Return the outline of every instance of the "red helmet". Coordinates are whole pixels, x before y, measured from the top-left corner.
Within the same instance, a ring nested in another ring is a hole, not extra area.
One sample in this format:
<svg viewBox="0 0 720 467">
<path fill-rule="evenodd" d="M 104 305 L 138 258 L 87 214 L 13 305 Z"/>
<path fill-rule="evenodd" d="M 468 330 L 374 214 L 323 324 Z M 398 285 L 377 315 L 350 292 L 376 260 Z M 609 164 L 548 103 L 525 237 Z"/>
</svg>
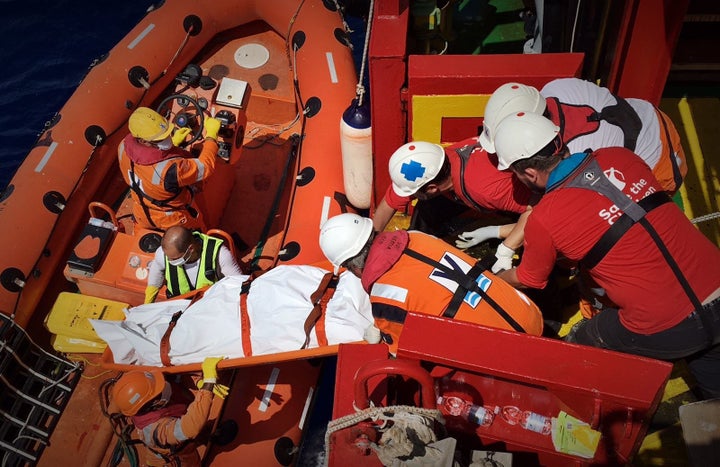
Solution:
<svg viewBox="0 0 720 467">
<path fill-rule="evenodd" d="M 121 413 L 127 416 L 133 416 L 146 404 L 162 392 L 166 383 L 162 372 L 158 371 L 149 371 L 133 370 L 124 374 L 115 384 L 112 389 L 112 401 L 115 406 Z"/>
</svg>

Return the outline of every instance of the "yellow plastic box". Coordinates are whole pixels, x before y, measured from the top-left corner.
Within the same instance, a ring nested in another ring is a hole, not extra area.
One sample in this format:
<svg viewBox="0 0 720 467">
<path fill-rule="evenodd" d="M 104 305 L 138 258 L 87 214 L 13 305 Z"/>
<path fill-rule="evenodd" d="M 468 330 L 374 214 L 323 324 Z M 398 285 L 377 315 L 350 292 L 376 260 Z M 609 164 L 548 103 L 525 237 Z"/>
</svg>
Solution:
<svg viewBox="0 0 720 467">
<path fill-rule="evenodd" d="M 125 316 L 123 310 L 129 304 L 75 293 L 61 292 L 58 297 L 52 309 L 46 318 L 44 323 L 47 329 L 54 334 L 74 338 L 101 342 L 88 319 L 124 320 Z"/>
</svg>

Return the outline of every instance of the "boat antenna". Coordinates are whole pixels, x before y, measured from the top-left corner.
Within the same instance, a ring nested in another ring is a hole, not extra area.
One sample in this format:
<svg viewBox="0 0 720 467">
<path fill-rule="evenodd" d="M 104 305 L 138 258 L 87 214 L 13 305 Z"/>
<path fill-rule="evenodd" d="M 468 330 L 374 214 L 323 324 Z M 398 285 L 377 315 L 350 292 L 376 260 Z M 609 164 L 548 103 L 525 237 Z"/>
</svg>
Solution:
<svg viewBox="0 0 720 467">
<path fill-rule="evenodd" d="M 374 8 L 374 0 L 370 0 L 368 16 L 363 51 L 363 55 L 361 63 L 361 66 L 358 83 L 356 87 L 356 95 L 358 99 L 358 106 L 361 106 L 363 102 L 363 97 L 366 91 L 363 83 L 369 43 L 370 33 Z"/>
</svg>

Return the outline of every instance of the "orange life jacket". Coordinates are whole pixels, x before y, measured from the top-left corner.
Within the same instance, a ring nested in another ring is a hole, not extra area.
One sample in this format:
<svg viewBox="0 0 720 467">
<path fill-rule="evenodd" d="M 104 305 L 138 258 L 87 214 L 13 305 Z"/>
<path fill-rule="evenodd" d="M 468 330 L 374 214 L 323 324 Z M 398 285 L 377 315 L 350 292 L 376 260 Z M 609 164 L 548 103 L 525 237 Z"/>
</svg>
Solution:
<svg viewBox="0 0 720 467">
<path fill-rule="evenodd" d="M 374 240 L 363 274 L 363 283 L 369 290 L 375 322 L 391 352 L 395 353 L 407 311 L 460 320 L 508 330 L 519 330 L 535 335 L 541 335 L 543 324 L 541 312 L 529 298 L 490 272 L 479 267 L 475 258 L 437 238 L 423 233 L 398 231 L 381 234 Z"/>
</svg>

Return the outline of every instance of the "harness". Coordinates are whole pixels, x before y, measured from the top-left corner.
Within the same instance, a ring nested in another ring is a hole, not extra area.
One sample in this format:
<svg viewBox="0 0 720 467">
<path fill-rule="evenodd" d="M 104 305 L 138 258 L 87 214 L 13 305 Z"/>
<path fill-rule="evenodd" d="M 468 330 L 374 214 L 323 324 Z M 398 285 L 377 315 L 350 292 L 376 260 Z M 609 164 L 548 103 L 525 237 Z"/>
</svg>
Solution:
<svg viewBox="0 0 720 467">
<path fill-rule="evenodd" d="M 169 203 L 173 201 L 182 194 L 183 190 L 187 190 L 190 193 L 191 201 L 194 197 L 194 191 L 188 186 L 176 190 L 173 196 L 163 200 L 159 200 L 150 196 L 145 193 L 137 182 L 137 178 L 135 170 L 135 163 L 130 159 L 130 187 L 137 197 L 145 215 L 148 221 L 153 227 L 157 228 L 157 225 L 153 221 L 150 214 L 150 209 L 145 201 L 148 201 L 162 211 L 168 210 L 167 208 L 173 208 Z M 194 219 L 197 217 L 199 213 L 188 202 L 184 207 Z"/>
<path fill-rule="evenodd" d="M 217 255 L 222 244 L 223 240 L 195 232 L 193 235 L 199 237 L 203 240 L 203 253 L 199 267 L 198 276 L 194 287 L 184 267 L 171 265 L 166 256 L 165 261 L 166 270 L 167 294 L 168 298 L 174 297 L 190 291 L 198 289 L 211 284 L 222 278 L 218 270 L 219 265 L 217 259 Z"/>
<path fill-rule="evenodd" d="M 563 139 L 566 144 L 578 137 L 590 134 L 598 131 L 601 120 L 620 128 L 623 133 L 624 141 L 624 147 L 634 151 L 636 147 L 638 138 L 642 127 L 642 121 L 633 107 L 623 98 L 613 94 L 617 104 L 605 107 L 600 112 L 587 105 L 562 103 L 557 97 L 546 97 L 547 111 L 555 122 L 562 129 Z"/>
<path fill-rule="evenodd" d="M 618 188 L 608 179 L 594 157 L 588 155 L 573 172 L 567 182 L 563 183 L 564 187 L 580 188 L 596 192 L 612 201 L 623 213 L 611 226 L 579 262 L 584 267 L 590 269 L 596 266 L 633 225 L 639 223 L 650 236 L 680 284 L 695 310 L 700 310 L 703 306 L 676 262 L 653 226 L 646 218 L 647 213 L 664 204 L 672 202 L 666 192 L 654 192 L 636 203 Z M 713 341 L 711 322 L 702 314 L 698 313 L 708 334 L 708 340 Z M 548 191 L 556 188 L 557 184 Z"/>
<path fill-rule="evenodd" d="M 453 320 L 467 293 L 471 291 L 477 293 L 515 330 L 519 332 L 526 332 L 518 322 L 511 316 L 493 299 L 478 285 L 477 280 L 486 269 L 480 262 L 476 262 L 467 273 L 463 273 L 409 248 L 405 248 L 403 254 L 420 261 L 433 267 L 439 269 L 448 275 L 458 286 L 449 304 L 443 312 L 442 316 Z"/>
</svg>

